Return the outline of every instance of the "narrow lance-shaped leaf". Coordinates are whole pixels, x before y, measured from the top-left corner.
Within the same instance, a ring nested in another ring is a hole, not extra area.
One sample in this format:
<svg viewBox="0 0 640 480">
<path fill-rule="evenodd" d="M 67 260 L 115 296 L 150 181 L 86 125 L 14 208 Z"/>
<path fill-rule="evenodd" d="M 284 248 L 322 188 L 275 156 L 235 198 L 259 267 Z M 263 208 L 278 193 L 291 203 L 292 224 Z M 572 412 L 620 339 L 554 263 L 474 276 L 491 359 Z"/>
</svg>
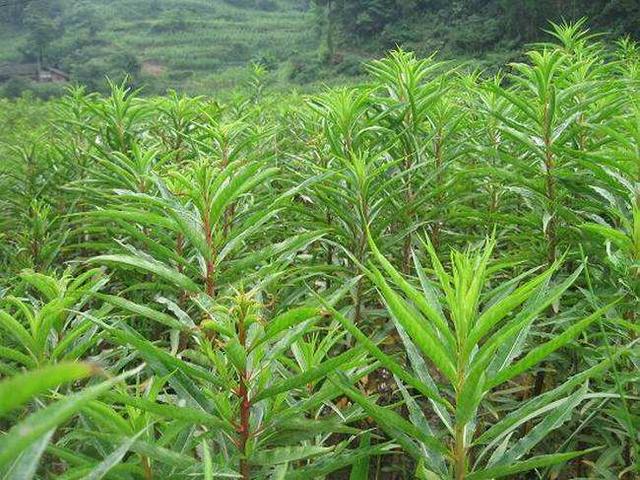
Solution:
<svg viewBox="0 0 640 480">
<path fill-rule="evenodd" d="M 287 379 L 281 382 L 269 387 L 258 393 L 254 399 L 255 402 L 271 397 L 275 395 L 308 385 L 310 383 L 322 378 L 326 377 L 328 373 L 332 372 L 338 368 L 343 367 L 350 362 L 363 354 L 364 348 L 363 347 L 353 348 L 333 358 L 311 368 L 296 376 Z"/>
<path fill-rule="evenodd" d="M 552 353 L 567 344 L 581 332 L 587 328 L 616 304 L 618 300 L 598 310 L 588 317 L 573 325 L 549 341 L 537 347 L 531 351 L 521 360 L 499 372 L 495 377 L 489 380 L 488 387 L 491 388 L 501 384 L 518 375 L 526 371 L 546 358 Z"/>
<path fill-rule="evenodd" d="M 195 292 L 199 291 L 199 286 L 188 277 L 173 269 L 166 266 L 160 262 L 156 261 L 152 261 L 142 258 L 125 255 L 102 255 L 89 260 L 94 263 L 113 263 L 132 267 L 155 274 L 174 285 L 182 288 L 190 292 Z"/>
<path fill-rule="evenodd" d="M 95 374 L 100 371 L 96 366 L 88 363 L 73 363 L 66 362 L 46 367 L 3 380 L 0 384 L 0 418 L 29 401 L 38 395 L 60 385 L 82 379 Z"/>
<path fill-rule="evenodd" d="M 427 330 L 411 312 L 404 302 L 389 286 L 378 270 L 372 267 L 375 283 L 380 289 L 384 298 L 392 313 L 398 321 L 412 338 L 415 339 L 416 344 L 425 356 L 431 359 L 438 368 L 447 378 L 452 384 L 456 384 L 456 372 L 450 354 L 436 337 Z"/>
<path fill-rule="evenodd" d="M 537 468 L 550 466 L 566 462 L 578 457 L 586 455 L 599 449 L 597 446 L 596 448 L 580 451 L 553 454 L 537 456 L 522 462 L 517 462 L 511 465 L 494 467 L 479 471 L 473 472 L 466 476 L 467 480 L 489 480 L 513 475 L 522 472 L 530 471 Z"/>
<path fill-rule="evenodd" d="M 109 472 L 112 469 L 121 462 L 124 457 L 135 442 L 145 431 L 144 429 L 135 435 L 125 440 L 110 454 L 101 462 L 87 475 L 82 480 L 100 480 L 106 476 Z"/>
<path fill-rule="evenodd" d="M 410 285 L 402 276 L 380 252 L 369 236 L 369 244 L 378 262 L 379 262 L 395 284 L 400 287 L 407 296 L 436 327 L 441 334 L 446 338 L 449 343 L 451 349 L 455 344 L 455 338 L 450 330 L 446 320 L 437 310 L 433 308 L 423 295 Z"/>
<path fill-rule="evenodd" d="M 421 457 L 421 453 L 412 439 L 418 440 L 426 445 L 434 451 L 444 454 L 447 450 L 440 440 L 427 434 L 390 409 L 378 406 L 370 399 L 354 388 L 338 376 L 333 376 L 330 380 L 340 387 L 348 397 L 362 407 L 365 411 L 379 422 L 382 428 L 386 431 L 407 450 L 408 453 L 417 458 Z"/>
<path fill-rule="evenodd" d="M 447 400 L 441 397 L 439 393 L 434 389 L 430 387 L 411 374 L 401 365 L 386 354 L 372 341 L 355 326 L 349 319 L 333 308 L 331 308 L 333 315 L 338 319 L 345 329 L 375 357 L 382 365 L 408 385 L 416 389 L 426 397 L 434 401 L 447 407 L 451 410 L 454 409 Z"/>
<path fill-rule="evenodd" d="M 35 412 L 9 430 L 7 434 L 0 438 L 0 468 L 4 467 L 17 455 L 50 430 L 67 420 L 93 400 L 110 389 L 115 385 L 137 372 L 131 371 L 97 385 L 85 389 L 77 393 L 73 394 Z"/>
</svg>

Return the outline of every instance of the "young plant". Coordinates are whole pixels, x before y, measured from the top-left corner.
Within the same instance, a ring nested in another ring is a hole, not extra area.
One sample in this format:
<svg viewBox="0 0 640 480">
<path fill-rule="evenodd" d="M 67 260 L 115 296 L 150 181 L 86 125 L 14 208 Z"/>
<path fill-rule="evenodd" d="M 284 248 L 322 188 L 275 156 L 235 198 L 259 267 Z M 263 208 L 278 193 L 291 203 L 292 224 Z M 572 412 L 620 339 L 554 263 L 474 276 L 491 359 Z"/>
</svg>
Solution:
<svg viewBox="0 0 640 480">
<path fill-rule="evenodd" d="M 383 59 L 369 63 L 366 67 L 380 93 L 375 99 L 375 106 L 382 112 L 380 123 L 392 133 L 392 138 L 386 141 L 392 156 L 399 160 L 396 167 L 400 174 L 400 191 L 404 196 L 403 216 L 398 219 L 397 229 L 404 232 L 408 225 L 418 225 L 427 218 L 433 232 L 440 232 L 443 213 L 438 211 L 444 202 L 443 195 L 448 186 L 445 177 L 445 169 L 450 159 L 443 148 L 448 142 L 449 129 L 446 123 L 457 124 L 458 116 L 462 110 L 457 108 L 450 109 L 447 120 L 442 115 L 443 98 L 448 95 L 450 88 L 444 80 L 454 75 L 451 71 L 443 71 L 446 66 L 429 58 L 418 60 L 413 53 L 396 50 Z M 411 235 L 406 235 L 403 243 L 402 256 L 403 270 L 410 268 Z M 427 206 L 432 206 L 429 217 L 423 213 Z M 435 170 L 435 175 L 424 174 Z"/>
<path fill-rule="evenodd" d="M 0 347 L 0 371 L 5 374 L 15 374 L 19 368 L 31 369 L 62 361 L 73 361 L 79 359 L 97 343 L 96 327 L 79 312 L 107 281 L 101 269 L 92 269 L 74 278 L 68 272 L 60 278 L 51 277 L 31 271 L 26 271 L 20 274 L 22 295 L 29 295 L 25 299 L 8 294 L 0 299 L 0 328 L 4 333 L 5 342 Z M 37 295 L 31 294 L 32 289 Z"/>
<path fill-rule="evenodd" d="M 64 449 L 53 445 L 56 441 L 56 430 L 76 417 L 96 399 L 137 372 L 131 371 L 65 395 L 55 390 L 64 385 L 96 375 L 101 370 L 94 365 L 87 363 L 63 362 L 6 378 L 0 381 L 0 425 L 4 424 L 7 417 L 13 417 L 12 427 L 0 438 L 0 473 L 5 478 L 17 478 L 24 480 L 43 477 L 36 477 L 38 472 L 54 473 L 49 461 L 43 463 L 42 456 L 61 453 L 60 457 L 67 461 L 76 455 L 65 455 Z M 85 464 L 84 472 L 91 478 L 101 478 L 119 462 L 129 449 L 120 448 L 103 461 L 92 462 L 86 457 L 75 456 Z M 31 405 L 39 407 L 32 411 L 26 407 Z"/>
<path fill-rule="evenodd" d="M 362 411 L 356 406 L 339 411 L 335 403 L 341 394 L 325 377 L 338 366 L 346 371 L 350 382 L 355 382 L 370 371 L 364 348 L 358 347 L 337 354 L 333 352 L 340 335 L 332 340 L 328 337 L 315 348 L 312 342 L 321 333 L 320 325 L 325 322 L 326 312 L 312 305 L 284 311 L 267 321 L 257 291 L 237 291 L 233 296 L 220 298 L 217 303 L 203 293 L 196 301 L 207 316 L 198 327 L 190 330 L 193 347 L 175 356 L 148 340 L 127 325 L 103 325 L 109 338 L 123 349 L 146 361 L 154 393 L 142 397 L 122 391 L 108 395 L 111 404 L 122 404 L 146 413 L 157 420 L 170 419 L 168 426 L 157 425 L 154 443 L 170 434 L 184 438 L 180 451 L 183 456 L 202 459 L 220 473 L 230 466 L 243 479 L 259 479 L 288 472 L 287 478 L 300 478 L 306 475 L 325 475 L 368 455 L 369 451 L 348 448 L 359 431 L 348 424 L 362 419 Z M 154 459 L 147 467 L 157 475 L 168 475 L 174 465 L 165 459 Z M 186 463 L 191 474 L 202 473 L 203 463 Z M 344 288 L 327 299 L 332 305 L 345 293 Z M 328 441 L 337 433 L 345 438 L 335 443 Z M 383 446 L 377 448 L 377 454 L 385 451 Z"/>
<path fill-rule="evenodd" d="M 607 360 L 573 376 L 556 388 L 505 411 L 498 406 L 505 391 L 517 384 L 519 377 L 569 343 L 603 315 L 610 307 L 605 307 L 567 327 L 550 340 L 527 350 L 527 340 L 538 316 L 570 287 L 582 271 L 582 266 L 566 279 L 556 284 L 550 280 L 560 265 L 556 262 L 546 271 L 533 276 L 536 268 L 493 286 L 492 278 L 497 271 L 489 265 L 495 242 L 489 239 L 480 250 L 452 251 L 450 272 L 440 261 L 429 241 L 425 244 L 437 282 L 433 284 L 418 258 L 414 258 L 419 287 L 399 273 L 371 243 L 378 266 L 371 264 L 365 271 L 377 287 L 406 349 L 408 366 L 402 366 L 368 340 L 350 320 L 334 311 L 345 327 L 395 376 L 409 412 L 410 423 L 391 410 L 381 408 L 356 390 L 337 379 L 347 395 L 366 410 L 420 465 L 415 476 L 422 478 L 488 479 L 502 477 L 567 461 L 589 452 L 561 452 L 524 459 L 543 439 L 570 419 L 574 409 L 591 395 L 587 381 L 604 370 Z M 536 425 L 515 442 L 513 436 L 519 428 L 535 419 Z M 436 416 L 426 415 L 425 399 Z M 492 410 L 498 419 L 494 423 L 490 419 Z"/>
<path fill-rule="evenodd" d="M 326 244 L 326 264 L 348 282 L 352 279 L 358 263 L 364 263 L 368 259 L 367 230 L 378 240 L 390 244 L 401 245 L 406 235 L 413 229 L 403 207 L 391 193 L 403 190 L 403 179 L 410 171 L 397 173 L 393 171 L 403 160 L 390 158 L 376 122 L 371 113 L 370 93 L 368 89 L 339 89 L 314 99 L 312 106 L 314 115 L 310 121 L 320 122 L 323 145 L 312 158 L 303 158 L 302 167 L 312 175 L 320 177 L 320 181 L 313 183 L 305 192 L 308 204 L 318 208 L 305 208 L 301 213 L 305 222 L 323 230 L 328 230 Z M 355 322 L 359 323 L 365 310 L 368 285 L 364 277 L 359 277 L 356 282 L 353 298 Z M 388 235 L 390 230 L 399 220 L 407 220 L 401 228 Z"/>
</svg>

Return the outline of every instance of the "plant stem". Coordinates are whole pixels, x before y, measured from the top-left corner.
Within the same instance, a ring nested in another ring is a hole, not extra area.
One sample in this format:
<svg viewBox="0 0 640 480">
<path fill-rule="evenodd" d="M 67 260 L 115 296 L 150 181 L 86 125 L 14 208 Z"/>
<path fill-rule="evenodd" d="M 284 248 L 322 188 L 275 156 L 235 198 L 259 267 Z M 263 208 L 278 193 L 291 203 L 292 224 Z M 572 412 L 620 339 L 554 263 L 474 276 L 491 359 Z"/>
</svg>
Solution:
<svg viewBox="0 0 640 480">
<path fill-rule="evenodd" d="M 248 441 L 250 437 L 250 419 L 251 403 L 249 397 L 249 390 L 248 386 L 249 374 L 245 366 L 240 373 L 238 394 L 240 397 L 240 422 L 238 431 L 239 435 L 239 448 L 241 456 L 239 467 L 241 477 L 245 480 L 249 480 L 251 472 L 250 465 L 246 457 L 246 449 Z M 239 340 L 242 347 L 246 350 L 246 333 L 244 313 L 242 313 L 239 320 L 238 330 Z"/>
<path fill-rule="evenodd" d="M 151 462 L 148 456 L 143 456 L 142 459 L 141 458 L 144 474 L 144 479 L 147 480 L 152 480 L 153 478 L 153 472 L 151 466 Z"/>
<path fill-rule="evenodd" d="M 366 197 L 361 192 L 360 197 L 360 209 L 362 217 L 362 224 L 360 230 L 360 236 L 357 248 L 358 256 L 358 261 L 362 264 L 364 264 L 367 251 L 367 231 L 369 227 L 369 208 Z M 362 277 L 357 282 L 355 300 L 354 323 L 359 324 L 361 319 L 364 288 L 364 277 Z M 356 264 L 353 268 L 357 268 Z"/>
<path fill-rule="evenodd" d="M 411 266 L 411 236 L 410 234 L 404 239 L 402 267 L 405 274 L 409 273 Z M 406 182 L 405 203 L 408 209 L 412 209 L 415 196 L 413 190 L 412 179 L 410 176 Z M 404 167 L 405 171 L 409 171 L 413 166 L 414 151 L 410 149 L 405 152 L 405 162 Z M 413 212 L 410 210 L 408 215 L 411 221 L 415 221 Z"/>
<path fill-rule="evenodd" d="M 557 255 L 557 229 L 556 218 L 557 210 L 556 181 L 554 176 L 555 164 L 555 159 L 551 148 L 552 144 L 551 137 L 552 133 L 549 126 L 549 108 L 548 103 L 545 103 L 544 110 L 544 121 L 545 129 L 544 134 L 545 156 L 545 194 L 548 206 L 548 213 L 550 217 L 546 227 L 545 235 L 547 243 L 547 256 L 546 261 L 549 268 L 555 263 Z M 544 390 L 546 374 L 544 369 L 546 365 L 544 361 L 540 365 L 540 369 L 536 375 L 532 396 L 534 398 L 540 395 Z"/>
<path fill-rule="evenodd" d="M 455 480 L 464 480 L 466 476 L 466 456 L 465 433 L 464 425 L 460 424 L 457 424 L 455 429 L 454 448 L 454 458 Z"/>
<path fill-rule="evenodd" d="M 434 246 L 437 250 L 440 245 L 440 235 L 442 226 L 441 219 L 442 212 L 439 210 L 442 208 L 444 201 L 444 195 L 442 190 L 443 176 L 443 140 L 440 128 L 436 134 L 435 141 L 434 151 L 436 171 L 436 188 L 438 191 L 436 198 L 435 210 L 437 213 L 437 217 L 434 222 L 431 234 L 431 240 Z"/>
<path fill-rule="evenodd" d="M 251 404 L 248 395 L 246 372 L 245 370 L 241 376 L 240 383 L 239 394 L 241 398 L 240 410 L 239 447 L 241 455 L 239 470 L 243 479 L 248 480 L 250 479 L 250 465 L 248 461 L 245 457 L 246 453 L 246 448 L 250 434 L 250 410 Z"/>
</svg>

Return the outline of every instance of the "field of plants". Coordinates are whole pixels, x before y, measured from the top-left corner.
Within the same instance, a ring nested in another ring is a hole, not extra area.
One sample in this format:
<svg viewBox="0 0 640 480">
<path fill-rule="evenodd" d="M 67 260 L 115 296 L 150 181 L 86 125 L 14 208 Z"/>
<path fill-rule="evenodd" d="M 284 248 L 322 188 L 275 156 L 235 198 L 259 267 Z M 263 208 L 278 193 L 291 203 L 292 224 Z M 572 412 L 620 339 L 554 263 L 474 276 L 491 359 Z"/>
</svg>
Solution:
<svg viewBox="0 0 640 480">
<path fill-rule="evenodd" d="M 9 480 L 347 479 L 351 480 L 640 479 L 640 47 L 630 40 L 604 44 L 578 24 L 554 26 L 552 42 L 533 46 L 524 63 L 508 65 L 495 77 L 399 50 L 367 65 L 368 78 L 363 85 L 331 89 L 310 97 L 266 93 L 259 75 L 231 101 L 177 95 L 146 99 L 116 83 L 105 96 L 74 88 L 62 99 L 45 103 L 32 100 L 0 101 L 0 399 L 0 477 Z"/>
</svg>

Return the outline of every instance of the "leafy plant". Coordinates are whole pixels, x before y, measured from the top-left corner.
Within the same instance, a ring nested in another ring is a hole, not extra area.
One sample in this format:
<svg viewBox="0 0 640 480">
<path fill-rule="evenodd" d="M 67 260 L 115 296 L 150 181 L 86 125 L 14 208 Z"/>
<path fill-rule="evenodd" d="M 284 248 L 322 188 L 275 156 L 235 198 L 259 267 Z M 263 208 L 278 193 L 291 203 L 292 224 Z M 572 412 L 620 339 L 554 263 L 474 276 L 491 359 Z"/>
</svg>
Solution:
<svg viewBox="0 0 640 480">
<path fill-rule="evenodd" d="M 381 408 L 354 389 L 337 380 L 349 397 L 363 408 L 420 463 L 416 475 L 422 478 L 449 476 L 458 479 L 496 478 L 567 461 L 587 452 L 559 452 L 523 460 L 544 438 L 567 421 L 576 407 L 591 395 L 588 388 L 589 377 L 602 373 L 608 362 L 604 361 L 588 370 L 577 374 L 558 387 L 526 402 L 511 411 L 501 412 L 496 423 L 483 429 L 483 407 L 490 403 L 501 403 L 498 387 L 515 382 L 523 374 L 577 337 L 611 307 L 607 306 L 574 323 L 554 338 L 521 355 L 536 318 L 568 289 L 581 272 L 581 267 L 564 281 L 554 284 L 550 280 L 558 264 L 524 281 L 535 269 L 487 289 L 494 270 L 490 264 L 495 242 L 488 239 L 482 249 L 451 253 L 451 271 L 446 271 L 429 241 L 425 245 L 438 283 L 432 282 L 418 259 L 414 256 L 420 286 L 416 287 L 399 273 L 381 254 L 372 242 L 371 247 L 379 264 L 390 280 L 372 263 L 366 271 L 378 288 L 407 352 L 409 366 L 403 367 L 367 339 L 348 319 L 336 312 L 344 326 L 365 345 L 376 358 L 394 373 L 409 412 L 411 423 L 390 410 Z M 428 420 L 420 403 L 420 397 L 429 402 L 438 419 L 439 430 Z M 534 418 L 539 422 L 516 442 L 509 444 L 514 433 Z M 416 389 L 419 397 L 413 396 L 408 389 Z"/>
<path fill-rule="evenodd" d="M 398 49 L 364 67 L 366 83 L 333 87 L 308 95 L 274 91 L 275 78 L 288 72 L 267 72 L 284 53 L 265 55 L 237 92 L 212 98 L 175 93 L 152 99 L 124 83 L 110 83 L 107 96 L 72 87 L 63 99 L 44 103 L 27 97 L 0 105 L 0 226 L 0 475 L 7 478 L 149 480 L 160 478 L 359 479 L 634 478 L 638 469 L 639 363 L 637 311 L 640 292 L 639 134 L 640 48 L 628 38 L 611 46 L 580 23 L 551 25 L 549 42 L 537 44 L 504 71 L 490 73 Z M 211 6 L 195 0 L 187 22 L 198 30 L 173 33 L 186 42 L 208 38 L 202 29 Z M 329 22 L 314 35 L 331 32 L 331 62 L 341 62 L 337 15 L 347 5 L 328 4 Z M 238 7 L 220 7 L 218 40 L 231 17 Z M 483 49 L 480 33 L 463 32 L 446 38 L 465 39 Z M 176 50 L 158 38 L 163 54 L 156 60 L 168 62 Z M 219 60 L 194 54 L 193 62 L 207 69 Z M 270 28 L 285 20 L 284 10 L 270 14 Z M 371 29 L 373 17 L 356 19 L 362 29 Z M 389 40 L 398 27 L 382 33 Z"/>
</svg>

